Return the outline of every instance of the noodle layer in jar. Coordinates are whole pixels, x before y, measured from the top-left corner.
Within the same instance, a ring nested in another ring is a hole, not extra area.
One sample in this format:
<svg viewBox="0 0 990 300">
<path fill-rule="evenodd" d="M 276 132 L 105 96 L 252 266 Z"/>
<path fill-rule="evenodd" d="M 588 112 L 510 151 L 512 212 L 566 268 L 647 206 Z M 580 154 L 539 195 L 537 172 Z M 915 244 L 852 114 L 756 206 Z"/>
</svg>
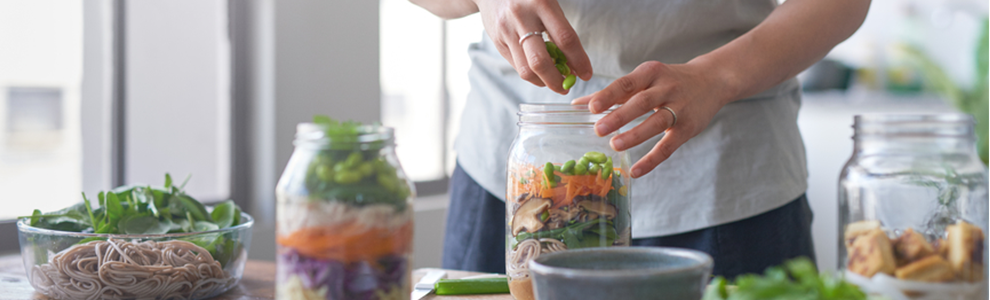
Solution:
<svg viewBox="0 0 990 300">
<path fill-rule="evenodd" d="M 408 299 L 411 291 L 409 280 L 413 232 L 412 187 L 406 178 L 395 155 L 392 129 L 378 126 L 364 126 L 354 123 L 337 123 L 326 118 L 315 118 L 316 123 L 304 123 L 297 126 L 296 148 L 276 188 L 278 205 L 276 238 L 277 246 L 277 298 L 282 299 Z"/>
<path fill-rule="evenodd" d="M 625 153 L 612 150 L 608 142 L 613 135 L 597 137 L 592 124 L 603 115 L 592 115 L 584 105 L 538 104 L 521 104 L 520 110 L 519 132 L 511 148 L 507 167 L 506 236 L 506 269 L 509 279 L 510 292 L 515 299 L 534 299 L 528 267 L 529 261 L 543 254 L 571 249 L 595 247 L 628 246 L 630 238 L 630 214 L 629 210 L 630 178 L 626 171 L 630 161 Z"/>
</svg>

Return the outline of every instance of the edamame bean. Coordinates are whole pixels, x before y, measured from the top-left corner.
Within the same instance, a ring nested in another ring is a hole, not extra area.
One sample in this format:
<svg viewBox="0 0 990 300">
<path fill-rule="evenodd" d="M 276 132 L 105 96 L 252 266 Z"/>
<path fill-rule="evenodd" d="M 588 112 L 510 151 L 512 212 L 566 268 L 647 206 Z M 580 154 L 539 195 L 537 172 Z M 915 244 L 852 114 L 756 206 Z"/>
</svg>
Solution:
<svg viewBox="0 0 990 300">
<path fill-rule="evenodd" d="M 553 167 L 555 171 L 561 171 L 561 166 L 554 165 L 554 167 Z"/>
<path fill-rule="evenodd" d="M 387 190 L 391 192 L 395 192 L 397 184 L 397 178 L 393 176 L 389 176 L 388 174 L 383 174 L 379 173 L 376 177 L 378 184 Z"/>
<path fill-rule="evenodd" d="M 575 165 L 574 170 L 575 175 L 586 175 L 588 170 L 587 169 L 587 163 L 583 164 L 579 163 Z"/>
<path fill-rule="evenodd" d="M 569 74 L 564 80 L 562 84 L 563 89 L 568 90 L 575 84 L 576 80 L 576 76 L 573 74 Z"/>
<path fill-rule="evenodd" d="M 595 151 L 591 151 L 586 153 L 585 153 L 583 157 L 588 159 L 588 161 L 600 164 L 606 162 L 607 158 L 607 157 L 604 153 Z"/>
<path fill-rule="evenodd" d="M 559 49 L 553 42 L 547 41 L 545 43 L 548 53 L 555 61 L 560 58 L 559 53 Z"/>
<path fill-rule="evenodd" d="M 592 163 L 588 169 L 588 173 L 592 175 L 596 175 L 601 168 L 602 167 L 598 164 Z"/>
<path fill-rule="evenodd" d="M 370 162 L 364 162 L 359 165 L 357 169 L 360 174 L 364 177 L 366 177 L 375 173 L 374 165 Z"/>
<path fill-rule="evenodd" d="M 315 172 L 318 178 L 322 181 L 330 181 L 334 178 L 333 177 L 334 174 L 332 169 L 329 165 L 325 164 L 316 165 Z"/>
<path fill-rule="evenodd" d="M 571 74 L 571 72 L 569 68 L 566 64 L 557 63 L 556 65 L 555 65 L 558 71 L 564 76 L 572 75 Z"/>
<path fill-rule="evenodd" d="M 568 60 L 562 51 L 559 47 L 555 50 L 558 56 L 556 62 L 557 63 L 566 64 Z"/>
<path fill-rule="evenodd" d="M 354 151 L 348 156 L 344 162 L 344 167 L 348 169 L 353 168 L 360 164 L 362 160 L 362 156 L 360 152 L 356 151 Z"/>
<path fill-rule="evenodd" d="M 565 162 L 561 168 L 561 172 L 569 175 L 573 175 L 573 170 L 576 163 L 574 160 L 568 160 L 570 161 Z"/>
<path fill-rule="evenodd" d="M 552 183 L 553 178 L 554 174 L 554 166 L 551 162 L 547 162 L 545 165 L 544 170 L 545 176 L 548 181 Z"/>
<path fill-rule="evenodd" d="M 360 173 L 355 171 L 345 170 L 344 171 L 338 172 L 334 175 L 334 181 L 339 184 L 349 184 L 354 183 L 360 181 L 362 177 Z"/>
<path fill-rule="evenodd" d="M 603 166 L 603 170 L 601 174 L 601 178 L 604 179 L 608 179 L 610 175 L 611 175 L 613 171 L 613 167 L 611 163 L 610 162 L 606 162 Z"/>
<path fill-rule="evenodd" d="M 588 165 L 590 162 L 590 160 L 586 157 L 582 157 L 577 161 L 577 165 L 582 165 L 586 168 L 584 169 L 587 170 Z"/>
</svg>

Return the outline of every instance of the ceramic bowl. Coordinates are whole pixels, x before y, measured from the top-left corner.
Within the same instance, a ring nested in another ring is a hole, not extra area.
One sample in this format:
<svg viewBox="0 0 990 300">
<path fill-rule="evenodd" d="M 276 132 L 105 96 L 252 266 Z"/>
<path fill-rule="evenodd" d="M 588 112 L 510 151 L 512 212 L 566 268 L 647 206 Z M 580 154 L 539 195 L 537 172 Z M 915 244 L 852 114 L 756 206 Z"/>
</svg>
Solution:
<svg viewBox="0 0 990 300">
<path fill-rule="evenodd" d="M 608 248 L 592 248 L 563 251 L 541 255 L 530 262 L 530 272 L 533 279 L 534 294 L 537 300 L 622 299 L 648 299 L 691 300 L 701 299 L 713 267 L 713 260 L 708 254 L 699 251 L 675 248 L 649 247 L 610 247 Z"/>
</svg>

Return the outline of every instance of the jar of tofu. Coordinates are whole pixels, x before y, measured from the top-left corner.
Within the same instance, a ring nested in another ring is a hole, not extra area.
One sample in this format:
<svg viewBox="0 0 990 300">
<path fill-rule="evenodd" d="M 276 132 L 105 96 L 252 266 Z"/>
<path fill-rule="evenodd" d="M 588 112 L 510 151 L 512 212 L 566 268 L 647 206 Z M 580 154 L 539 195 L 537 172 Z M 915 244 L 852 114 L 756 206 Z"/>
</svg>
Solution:
<svg viewBox="0 0 990 300">
<path fill-rule="evenodd" d="M 959 114 L 938 114 L 934 115 L 860 115 L 855 117 L 854 152 L 841 173 L 839 184 L 839 269 L 844 270 L 846 278 L 870 293 L 881 294 L 893 299 L 987 299 L 987 250 L 985 241 L 988 219 L 987 168 L 979 158 L 975 146 L 974 123 L 970 116 Z"/>
<path fill-rule="evenodd" d="M 630 194 L 629 159 L 626 153 L 613 151 L 608 142 L 614 133 L 601 138 L 594 133 L 593 125 L 603 114 L 592 115 L 585 105 L 551 104 L 521 104 L 519 114 L 519 131 L 510 149 L 507 168 L 506 235 L 506 267 L 511 295 L 518 300 L 534 299 L 528 264 L 531 260 L 543 254 L 570 249 L 593 247 L 628 246 L 631 237 L 629 204 Z"/>
</svg>

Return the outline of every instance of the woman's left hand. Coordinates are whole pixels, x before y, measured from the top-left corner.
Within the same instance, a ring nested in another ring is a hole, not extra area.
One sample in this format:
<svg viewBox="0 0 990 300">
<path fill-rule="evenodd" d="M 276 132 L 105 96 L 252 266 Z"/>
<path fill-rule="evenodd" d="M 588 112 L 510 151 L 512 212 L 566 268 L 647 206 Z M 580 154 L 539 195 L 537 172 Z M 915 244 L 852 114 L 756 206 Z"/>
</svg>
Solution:
<svg viewBox="0 0 990 300">
<path fill-rule="evenodd" d="M 683 64 L 666 64 L 655 61 L 641 63 L 633 72 L 616 80 L 601 91 L 574 100 L 572 104 L 588 104 L 591 113 L 601 113 L 616 104 L 624 104 L 599 120 L 595 125 L 596 134 L 604 136 L 615 131 L 644 114 L 653 113 L 647 119 L 633 129 L 615 136 L 610 141 L 612 147 L 619 152 L 640 144 L 657 135 L 666 132 L 656 145 L 641 159 L 632 166 L 631 175 L 635 178 L 645 175 L 671 156 L 681 145 L 704 130 L 717 112 L 734 97 L 725 80 L 718 77 L 717 68 L 706 68 L 694 62 Z M 668 111 L 665 106 L 674 112 Z"/>
</svg>

